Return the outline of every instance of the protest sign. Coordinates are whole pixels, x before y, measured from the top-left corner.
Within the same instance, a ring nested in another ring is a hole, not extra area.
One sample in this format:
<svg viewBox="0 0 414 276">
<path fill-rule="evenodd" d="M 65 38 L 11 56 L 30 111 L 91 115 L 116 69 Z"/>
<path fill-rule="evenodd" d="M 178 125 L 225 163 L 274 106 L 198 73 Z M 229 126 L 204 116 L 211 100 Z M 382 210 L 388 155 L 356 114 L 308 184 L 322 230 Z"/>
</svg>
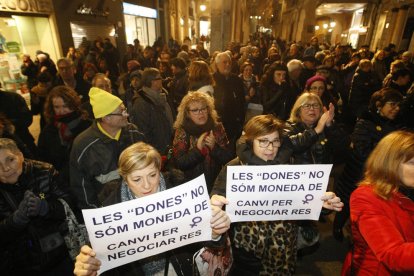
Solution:
<svg viewBox="0 0 414 276">
<path fill-rule="evenodd" d="M 154 255 L 188 244 L 200 241 L 211 240 L 211 229 L 210 225 L 211 213 L 210 201 L 205 182 L 204 175 L 179 186 L 141 198 L 97 209 L 82 210 L 92 247 L 102 263 L 99 274 L 112 268 L 126 264 L 133 261 Z"/>
<path fill-rule="evenodd" d="M 229 201 L 226 210 L 232 222 L 245 221 L 299 220 L 318 220 L 323 203 L 320 199 L 326 191 L 330 172 L 332 165 L 316 165 L 304 165 L 244 166 L 227 166 L 227 179 L 226 196 Z"/>
</svg>

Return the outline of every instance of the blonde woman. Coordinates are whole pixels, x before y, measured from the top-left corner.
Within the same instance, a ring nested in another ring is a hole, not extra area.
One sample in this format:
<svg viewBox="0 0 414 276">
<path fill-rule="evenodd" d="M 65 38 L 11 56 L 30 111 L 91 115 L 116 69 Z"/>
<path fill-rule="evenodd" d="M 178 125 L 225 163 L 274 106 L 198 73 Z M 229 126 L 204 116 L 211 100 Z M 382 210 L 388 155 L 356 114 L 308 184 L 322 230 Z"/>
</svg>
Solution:
<svg viewBox="0 0 414 276">
<path fill-rule="evenodd" d="M 221 122 L 218 121 L 218 116 L 214 106 L 214 99 L 204 92 L 189 92 L 183 99 L 178 109 L 178 113 L 177 118 L 174 124 L 175 132 L 173 143 L 173 151 L 176 167 L 184 172 L 187 180 L 190 180 L 204 173 L 209 191 L 222 166 L 231 160 L 232 156 L 228 148 L 228 141 L 225 130 Z"/>
</svg>

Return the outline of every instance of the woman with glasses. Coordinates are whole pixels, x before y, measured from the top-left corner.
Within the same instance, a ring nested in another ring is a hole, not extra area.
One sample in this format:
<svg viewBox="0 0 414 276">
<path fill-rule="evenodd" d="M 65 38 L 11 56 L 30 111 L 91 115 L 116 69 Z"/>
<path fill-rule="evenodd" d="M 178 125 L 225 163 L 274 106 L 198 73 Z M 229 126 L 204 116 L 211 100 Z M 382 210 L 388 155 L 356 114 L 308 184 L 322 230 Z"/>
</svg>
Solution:
<svg viewBox="0 0 414 276">
<path fill-rule="evenodd" d="M 178 113 L 177 118 L 174 124 L 175 132 L 173 143 L 173 153 L 176 167 L 184 172 L 186 180 L 190 180 L 204 173 L 209 193 L 211 190 L 212 185 L 222 166 L 231 160 L 232 156 L 228 148 L 228 141 L 225 130 L 221 122 L 218 121 L 218 116 L 214 106 L 214 98 L 203 92 L 189 92 L 183 99 L 178 109 Z"/>
<path fill-rule="evenodd" d="M 332 151 L 339 148 L 346 143 L 346 135 L 334 124 L 335 108 L 331 102 L 328 110 L 324 107 L 320 98 L 317 94 L 305 92 L 297 99 L 293 107 L 288 121 L 289 127 L 287 131 L 287 137 L 289 138 L 293 152 L 293 163 L 298 164 L 327 164 L 332 163 Z"/>
<path fill-rule="evenodd" d="M 352 192 L 356 187 L 357 183 L 361 180 L 365 162 L 371 152 L 380 140 L 388 134 L 398 129 L 400 127 L 394 122 L 400 110 L 400 104 L 404 97 L 396 90 L 389 88 L 385 88 L 374 93 L 371 98 L 369 107 L 369 111 L 364 112 L 357 122 L 351 137 L 351 146 L 348 150 L 347 158 L 343 173 L 335 186 L 335 190 L 344 201 L 345 207 L 341 214 L 336 214 L 333 231 L 334 237 L 339 240 L 343 240 L 343 234 L 342 229 L 346 222 L 349 216 L 349 199 Z"/>
<path fill-rule="evenodd" d="M 295 271 L 298 229 L 296 223 L 292 221 L 253 221 L 249 222 L 237 222 L 232 225 L 230 236 L 231 238 L 233 254 L 233 275 L 292 275 Z M 282 136 L 284 124 L 274 116 L 269 114 L 256 116 L 249 120 L 244 128 L 244 134 L 237 142 L 236 149 L 237 157 L 228 163 L 222 170 L 216 180 L 211 194 L 226 195 L 227 166 L 238 165 L 275 165 L 288 163 L 291 155 L 291 151 L 290 147 L 286 147 L 287 140 L 283 140 Z M 332 192 L 327 192 L 323 198 L 324 203 L 323 206 L 333 210 L 340 211 L 342 206 L 339 198 Z"/>
</svg>

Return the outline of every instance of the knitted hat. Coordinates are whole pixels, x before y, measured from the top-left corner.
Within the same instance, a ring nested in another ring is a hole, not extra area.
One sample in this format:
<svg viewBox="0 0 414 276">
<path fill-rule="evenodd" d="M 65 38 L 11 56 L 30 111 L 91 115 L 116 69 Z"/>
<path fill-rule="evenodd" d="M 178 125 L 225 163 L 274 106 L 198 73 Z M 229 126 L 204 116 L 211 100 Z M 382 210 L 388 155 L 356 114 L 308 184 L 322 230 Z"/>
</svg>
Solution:
<svg viewBox="0 0 414 276">
<path fill-rule="evenodd" d="M 98 88 L 96 87 L 92 87 L 89 92 L 90 102 L 92 106 L 93 111 L 95 119 L 96 118 L 101 118 L 111 113 L 118 108 L 121 103 L 122 105 L 122 100 L 106 91 Z"/>
<path fill-rule="evenodd" d="M 306 83 L 305 87 L 308 91 L 309 89 L 312 84 L 313 83 L 317 81 L 322 81 L 326 86 L 326 80 L 323 76 L 317 75 L 316 75 L 312 77 L 307 80 Z"/>
</svg>

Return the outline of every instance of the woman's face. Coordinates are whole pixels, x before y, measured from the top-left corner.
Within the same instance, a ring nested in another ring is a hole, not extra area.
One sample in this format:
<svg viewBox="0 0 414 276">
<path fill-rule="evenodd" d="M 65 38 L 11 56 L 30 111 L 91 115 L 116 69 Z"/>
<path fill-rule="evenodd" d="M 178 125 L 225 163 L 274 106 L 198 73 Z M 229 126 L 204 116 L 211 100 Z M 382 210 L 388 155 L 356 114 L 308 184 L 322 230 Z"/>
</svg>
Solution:
<svg viewBox="0 0 414 276">
<path fill-rule="evenodd" d="M 287 72 L 282 70 L 277 70 L 275 71 L 274 72 L 273 79 L 275 83 L 279 85 L 286 81 L 286 76 Z"/>
<path fill-rule="evenodd" d="M 194 124 L 199 125 L 199 126 L 204 125 L 207 123 L 209 114 L 208 113 L 208 109 L 207 105 L 201 102 L 191 102 L 188 107 L 188 115 Z"/>
<path fill-rule="evenodd" d="M 399 177 L 402 183 L 406 186 L 412 188 L 414 188 L 414 157 L 406 162 L 400 164 L 399 169 Z"/>
<path fill-rule="evenodd" d="M 280 146 L 280 142 L 279 133 L 277 132 L 273 132 L 273 133 L 261 136 L 258 137 L 253 140 L 253 151 L 256 156 L 265 161 L 274 160 L 278 152 L 278 150 Z"/>
<path fill-rule="evenodd" d="M 324 82 L 320 81 L 314 81 L 309 88 L 309 92 L 318 95 L 319 97 L 323 97 L 322 96 L 325 91 L 325 86 Z"/>
<path fill-rule="evenodd" d="M 394 120 L 398 114 L 400 110 L 400 104 L 399 102 L 387 101 L 383 106 L 379 108 L 379 112 L 381 116 L 390 120 Z"/>
<path fill-rule="evenodd" d="M 24 159 L 22 153 L 15 153 L 8 149 L 2 149 L 0 152 L 0 182 L 4 184 L 15 184 L 18 180 L 19 176 L 22 174 L 23 162 Z"/>
<path fill-rule="evenodd" d="M 61 97 L 56 97 L 52 99 L 52 102 L 53 108 L 55 115 L 56 115 L 60 116 L 68 114 L 72 112 L 73 112 L 73 110 L 67 106 L 67 105 L 63 100 Z"/>
<path fill-rule="evenodd" d="M 302 105 L 300 109 L 300 118 L 303 123 L 308 126 L 312 126 L 319 120 L 321 113 L 320 108 L 321 108 L 319 103 L 315 100 L 310 100 L 302 104 Z"/>
<path fill-rule="evenodd" d="M 383 51 L 380 51 L 377 56 L 378 61 L 379 60 L 383 60 L 385 56 L 385 55 Z"/>
<path fill-rule="evenodd" d="M 253 71 L 252 66 L 245 66 L 244 70 L 243 71 L 243 77 L 246 79 L 250 78 L 252 75 Z"/>
<path fill-rule="evenodd" d="M 160 171 L 156 168 L 154 163 L 142 169 L 136 170 L 131 173 L 127 175 L 125 180 L 129 188 L 134 194 L 137 197 L 143 197 L 157 192 L 159 187 L 160 175 Z"/>
</svg>

